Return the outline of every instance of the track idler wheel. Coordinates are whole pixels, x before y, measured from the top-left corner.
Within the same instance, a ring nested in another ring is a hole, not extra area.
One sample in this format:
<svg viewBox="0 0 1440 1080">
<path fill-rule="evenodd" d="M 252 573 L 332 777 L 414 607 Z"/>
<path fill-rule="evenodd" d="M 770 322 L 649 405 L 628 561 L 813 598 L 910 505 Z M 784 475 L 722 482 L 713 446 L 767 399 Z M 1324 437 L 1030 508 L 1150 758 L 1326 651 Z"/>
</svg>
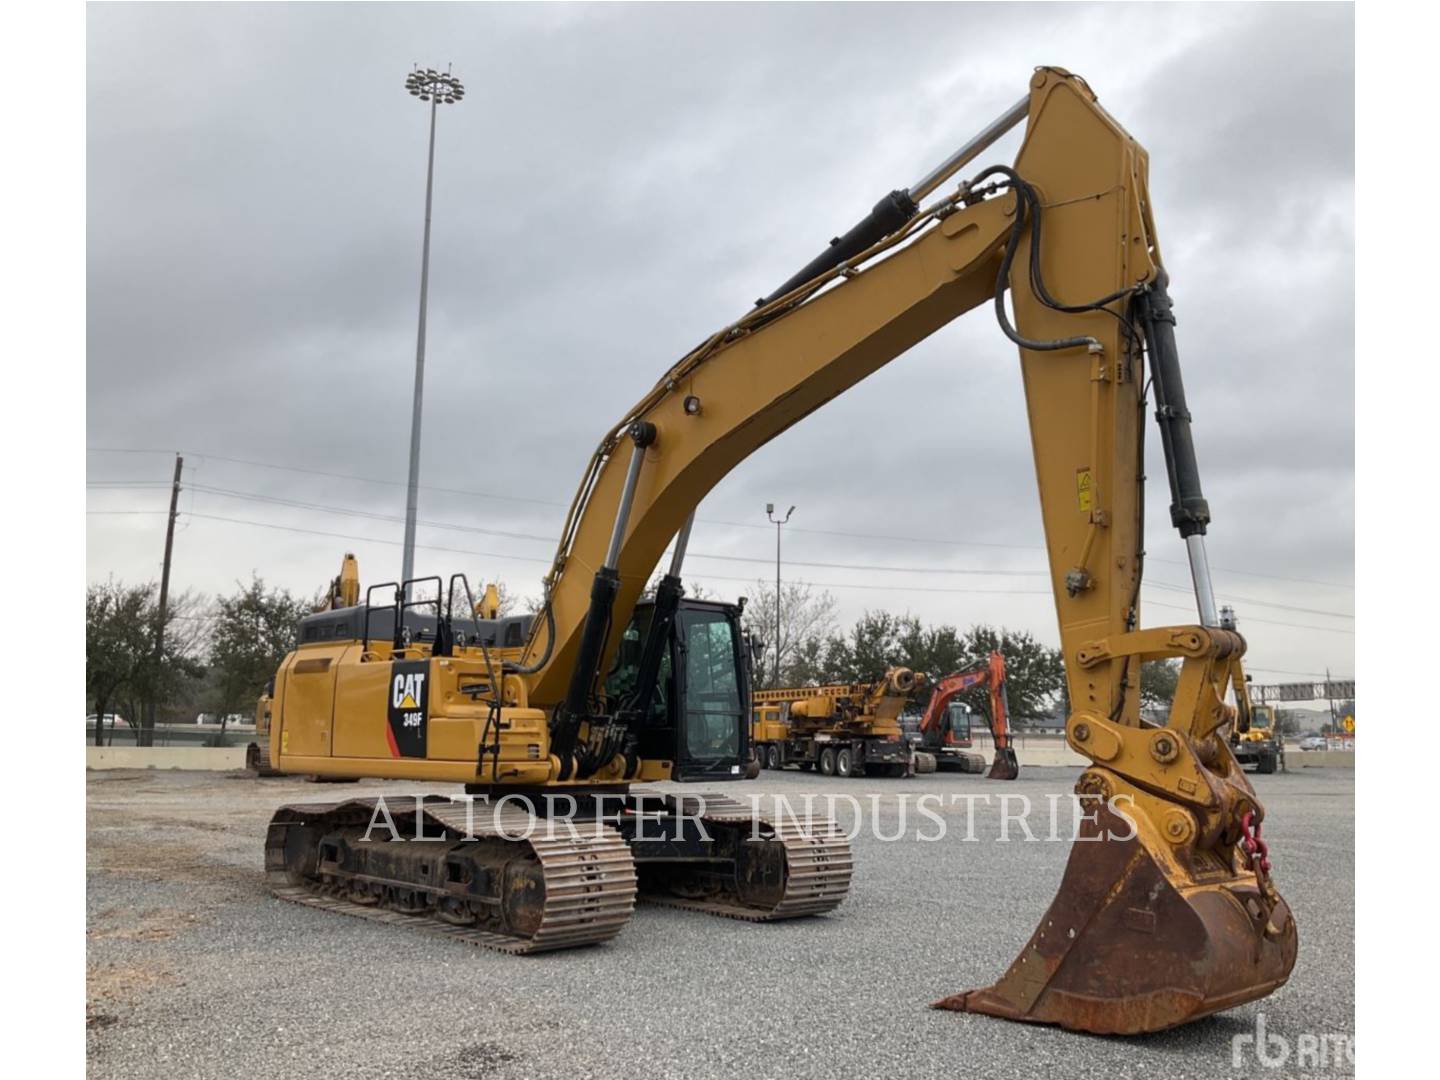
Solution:
<svg viewBox="0 0 1440 1080">
<path fill-rule="evenodd" d="M 785 895 L 787 863 L 785 846 L 778 841 L 769 839 L 746 839 L 739 844 L 736 854 L 736 897 L 743 906 L 767 909 L 775 907 Z"/>
<path fill-rule="evenodd" d="M 996 780 L 1015 780 L 1019 774 L 1019 763 L 1012 747 L 995 748 L 993 760 L 987 774 L 987 779 Z"/>
<path fill-rule="evenodd" d="M 532 937 L 542 923 L 546 894 L 546 888 L 543 869 L 536 863 L 511 859 L 505 866 L 503 872 L 502 901 L 503 922 L 510 933 L 520 937 Z"/>
<path fill-rule="evenodd" d="M 997 984 L 934 1002 L 934 1008 L 977 1013 L 1100 1034 L 1133 1034 L 1163 1030 L 1267 995 L 1286 982 L 1296 958 L 1297 932 L 1289 908 L 1270 886 L 1262 889 L 1254 872 L 1231 872 L 1216 852 L 1196 852 L 1195 857 L 1209 860 L 1199 876 L 1183 862 L 1142 810 L 1126 806 L 1135 826 L 1104 805 L 1082 824 L 1058 893 L 1024 950 Z"/>
</svg>

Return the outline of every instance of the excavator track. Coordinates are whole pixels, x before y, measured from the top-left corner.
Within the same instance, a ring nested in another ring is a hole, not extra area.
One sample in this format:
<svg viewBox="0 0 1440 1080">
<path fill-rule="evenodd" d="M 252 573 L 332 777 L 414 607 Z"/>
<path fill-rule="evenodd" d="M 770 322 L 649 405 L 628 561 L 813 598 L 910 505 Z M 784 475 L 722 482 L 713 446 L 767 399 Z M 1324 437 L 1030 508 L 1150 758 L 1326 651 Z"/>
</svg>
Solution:
<svg viewBox="0 0 1440 1080">
<path fill-rule="evenodd" d="M 738 844 L 749 844 L 752 831 L 760 834 L 765 847 L 779 846 L 780 861 L 770 857 L 755 864 L 757 874 L 770 878 L 769 882 L 748 883 L 743 863 L 733 883 L 712 881 L 695 895 L 649 886 L 642 880 L 640 900 L 647 904 L 696 911 L 752 922 L 769 922 L 822 914 L 834 910 L 847 897 L 853 870 L 853 858 L 846 834 L 829 818 L 783 818 L 777 823 L 760 814 L 752 806 L 728 797 L 712 795 L 694 796 L 663 796 L 672 811 L 699 820 L 712 835 L 732 831 Z"/>
<path fill-rule="evenodd" d="M 265 739 L 247 745 L 246 762 L 245 769 L 260 777 L 277 777 L 285 775 L 273 767 L 270 750 L 269 738 Z"/>
<path fill-rule="evenodd" d="M 367 848 L 388 849 L 392 834 L 375 798 L 282 806 L 271 820 L 266 843 L 266 878 L 276 897 L 308 906 L 394 925 L 403 925 L 504 953 L 529 954 L 600 943 L 615 937 L 631 918 L 638 888 L 635 865 L 625 841 L 612 826 L 590 820 L 554 825 L 517 808 L 493 814 L 489 807 L 476 806 L 472 816 L 465 805 L 432 795 L 418 809 L 414 799 L 391 800 L 386 807 L 406 850 L 425 843 L 432 846 L 404 856 L 425 872 L 401 878 L 348 872 L 331 855 L 375 819 L 378 839 L 366 843 Z M 449 878 L 451 866 L 473 879 L 482 875 L 498 883 L 497 897 L 482 897 Z M 465 866 L 468 855 L 482 848 L 488 862 Z"/>
</svg>

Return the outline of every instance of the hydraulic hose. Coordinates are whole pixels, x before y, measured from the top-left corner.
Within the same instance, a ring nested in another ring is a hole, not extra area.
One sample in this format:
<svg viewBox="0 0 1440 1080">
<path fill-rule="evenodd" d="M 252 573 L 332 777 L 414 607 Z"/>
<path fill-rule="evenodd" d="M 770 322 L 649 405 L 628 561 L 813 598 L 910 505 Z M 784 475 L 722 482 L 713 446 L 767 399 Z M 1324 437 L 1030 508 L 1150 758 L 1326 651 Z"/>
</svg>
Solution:
<svg viewBox="0 0 1440 1080">
<path fill-rule="evenodd" d="M 1064 304 L 1053 296 L 1044 283 L 1040 260 L 1042 207 L 1035 189 L 1008 166 L 996 165 L 983 170 L 970 184 L 972 189 L 994 176 L 1000 176 L 1016 196 L 1015 221 L 1010 231 L 994 291 L 994 299 L 997 321 L 1007 337 L 1019 347 L 1033 351 L 1058 351 L 1077 347 L 1098 348 L 1100 343 L 1091 336 L 1078 336 L 1047 341 L 1027 338 L 1020 334 L 1010 321 L 1004 305 L 1004 295 L 1009 286 L 1010 275 L 1018 245 L 1027 225 L 1031 231 L 1031 245 L 1028 272 L 1032 290 L 1044 306 L 1063 313 L 1078 314 L 1093 311 L 1105 311 L 1126 323 L 1124 316 L 1110 310 L 1107 305 L 1132 294 L 1133 288 L 1123 288 L 1107 296 L 1081 304 Z"/>
</svg>

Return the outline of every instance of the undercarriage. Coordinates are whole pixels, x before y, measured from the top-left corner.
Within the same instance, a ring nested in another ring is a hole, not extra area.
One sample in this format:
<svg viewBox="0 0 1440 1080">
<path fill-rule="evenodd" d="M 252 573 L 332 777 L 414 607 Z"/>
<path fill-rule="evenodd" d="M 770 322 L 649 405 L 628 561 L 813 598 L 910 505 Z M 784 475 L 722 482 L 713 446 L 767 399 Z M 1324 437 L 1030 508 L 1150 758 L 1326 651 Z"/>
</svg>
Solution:
<svg viewBox="0 0 1440 1080">
<path fill-rule="evenodd" d="M 636 900 L 762 923 L 827 912 L 838 906 L 848 891 L 852 865 L 848 840 L 829 819 L 769 819 L 742 802 L 718 795 L 672 795 L 640 790 L 578 797 L 509 795 L 498 803 L 435 796 L 363 799 L 281 807 L 269 824 L 265 868 L 272 892 L 283 899 L 388 923 L 404 923 L 506 953 L 534 953 L 603 942 L 615 936 L 629 922 Z"/>
</svg>

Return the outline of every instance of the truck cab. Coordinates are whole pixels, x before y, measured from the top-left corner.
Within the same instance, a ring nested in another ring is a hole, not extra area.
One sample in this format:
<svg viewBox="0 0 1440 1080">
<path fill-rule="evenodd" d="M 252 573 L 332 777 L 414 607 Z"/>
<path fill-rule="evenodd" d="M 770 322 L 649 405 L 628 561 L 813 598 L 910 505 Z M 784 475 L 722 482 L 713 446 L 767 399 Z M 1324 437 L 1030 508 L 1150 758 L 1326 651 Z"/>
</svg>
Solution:
<svg viewBox="0 0 1440 1080">
<path fill-rule="evenodd" d="M 1277 734 L 1275 708 L 1271 704 L 1251 705 L 1249 729 L 1242 733 L 1232 732 L 1230 739 L 1231 748 L 1238 762 L 1243 766 L 1252 766 L 1257 773 L 1272 774 L 1283 765 L 1283 744 Z"/>
</svg>

